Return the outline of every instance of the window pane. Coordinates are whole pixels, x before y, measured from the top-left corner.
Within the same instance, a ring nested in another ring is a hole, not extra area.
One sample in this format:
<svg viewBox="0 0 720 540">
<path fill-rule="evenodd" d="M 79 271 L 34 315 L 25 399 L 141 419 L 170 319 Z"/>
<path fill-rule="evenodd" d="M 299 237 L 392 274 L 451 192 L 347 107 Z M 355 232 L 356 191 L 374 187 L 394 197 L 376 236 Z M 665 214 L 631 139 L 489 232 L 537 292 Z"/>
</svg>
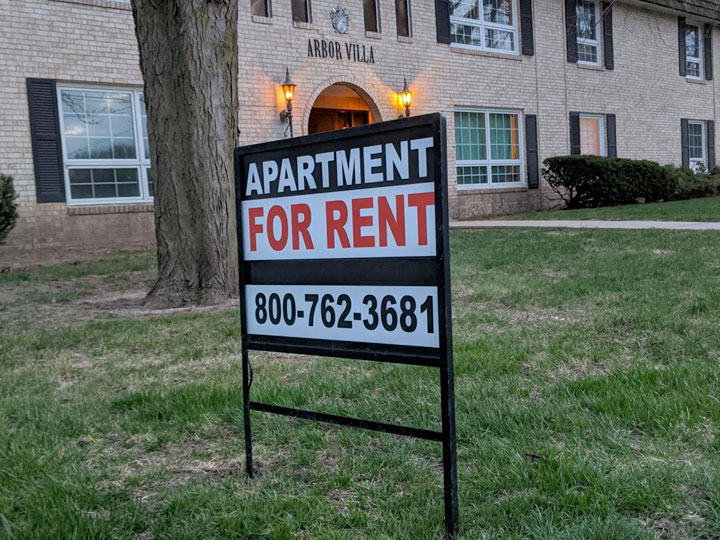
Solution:
<svg viewBox="0 0 720 540">
<path fill-rule="evenodd" d="M 364 0 L 363 2 L 365 30 L 372 32 L 379 32 L 379 28 L 377 15 L 377 11 L 376 0 Z"/>
<path fill-rule="evenodd" d="M 688 60 L 686 66 L 686 75 L 693 77 L 700 77 L 700 64 L 698 61 L 694 61 Z"/>
<path fill-rule="evenodd" d="M 517 183 L 521 181 L 520 174 L 520 167 L 516 165 L 503 165 L 499 166 L 492 166 L 492 184 L 511 183 Z"/>
<path fill-rule="evenodd" d="M 292 13 L 293 21 L 304 22 L 309 22 L 308 0 L 292 0 Z"/>
<path fill-rule="evenodd" d="M 514 51 L 513 32 L 493 29 L 485 29 L 485 46 L 489 49 L 508 51 Z"/>
<path fill-rule="evenodd" d="M 72 90 L 62 89 L 61 94 L 61 107 L 63 111 L 64 139 L 67 159 L 136 159 L 136 145 L 131 92 L 119 92 L 96 90 Z"/>
<path fill-rule="evenodd" d="M 581 154 L 596 155 L 601 155 L 601 146 L 600 121 L 598 118 L 580 117 L 580 138 Z"/>
<path fill-rule="evenodd" d="M 146 171 L 147 180 L 148 184 L 148 194 L 150 197 L 154 197 L 154 186 L 155 180 L 154 169 L 150 168 L 147 168 Z"/>
<path fill-rule="evenodd" d="M 577 47 L 578 51 L 578 60 L 580 61 L 592 63 L 598 63 L 598 46 L 579 43 Z"/>
<path fill-rule="evenodd" d="M 139 98 L 140 108 L 140 113 L 142 125 L 143 145 L 143 154 L 145 159 L 148 160 L 150 159 L 150 148 L 148 132 L 147 113 L 145 100 L 143 95 L 141 94 Z"/>
<path fill-rule="evenodd" d="M 268 4 L 267 0 L 251 0 L 251 11 L 252 15 L 265 17 L 269 17 L 268 8 Z"/>
<path fill-rule="evenodd" d="M 89 159 L 90 155 L 88 145 L 88 139 L 85 137 L 65 137 L 65 144 L 66 154 L 68 159 Z"/>
<path fill-rule="evenodd" d="M 69 169 L 70 190 L 72 199 L 110 198 L 125 197 L 139 197 L 140 193 L 139 187 L 138 172 L 137 168 L 101 169 Z"/>
<path fill-rule="evenodd" d="M 113 154 L 112 139 L 108 138 L 89 138 L 90 158 L 93 159 L 113 159 Z"/>
<path fill-rule="evenodd" d="M 480 26 L 475 26 L 453 23 L 451 23 L 451 33 L 453 40 L 453 42 L 467 45 L 471 45 L 479 47 L 483 47 L 484 44 L 482 30 Z"/>
<path fill-rule="evenodd" d="M 487 167 L 483 166 L 462 166 L 457 168 L 457 180 L 458 184 L 463 185 L 484 184 L 488 184 L 487 173 Z"/>
<path fill-rule="evenodd" d="M 85 115 L 70 114 L 67 113 L 63 114 L 64 135 L 69 136 L 87 136 L 87 128 Z"/>
<path fill-rule="evenodd" d="M 596 16 L 596 7 L 595 2 L 579 1 L 577 5 L 577 34 L 579 39 L 597 40 L 597 26 L 598 22 Z"/>
<path fill-rule="evenodd" d="M 485 21 L 500 24 L 509 25 L 513 25 L 512 0 L 484 0 L 484 5 L 483 9 Z"/>
<path fill-rule="evenodd" d="M 696 26 L 686 26 L 685 38 L 686 56 L 692 58 L 700 58 L 699 32 L 699 28 Z"/>
<path fill-rule="evenodd" d="M 480 0 L 450 0 L 450 15 L 456 17 L 468 18 L 478 20 L 480 19 L 478 2 Z"/>
<path fill-rule="evenodd" d="M 491 160 L 514 160 L 519 159 L 519 140 L 517 116 L 510 114 L 493 113 L 489 114 L 490 128 Z"/>
<path fill-rule="evenodd" d="M 410 37 L 409 10 L 409 0 L 395 0 L 396 9 L 397 31 L 399 36 Z"/>
<path fill-rule="evenodd" d="M 690 159 L 695 159 L 702 160 L 704 152 L 703 143 L 703 133 L 702 124 L 690 122 L 688 125 L 689 153 Z"/>
<path fill-rule="evenodd" d="M 473 112 L 455 112 L 456 156 L 457 161 L 480 161 L 487 160 L 485 122 L 485 114 Z"/>
</svg>

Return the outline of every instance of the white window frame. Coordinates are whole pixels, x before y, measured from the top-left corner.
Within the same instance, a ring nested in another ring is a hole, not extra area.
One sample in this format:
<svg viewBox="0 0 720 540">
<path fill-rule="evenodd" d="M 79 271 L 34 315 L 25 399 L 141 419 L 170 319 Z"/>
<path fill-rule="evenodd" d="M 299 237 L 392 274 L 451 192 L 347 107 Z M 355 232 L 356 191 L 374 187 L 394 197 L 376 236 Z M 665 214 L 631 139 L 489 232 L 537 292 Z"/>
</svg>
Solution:
<svg viewBox="0 0 720 540">
<path fill-rule="evenodd" d="M 456 23 L 480 28 L 482 37 L 482 46 L 451 42 L 451 47 L 479 50 L 502 54 L 517 56 L 521 53 L 519 52 L 518 31 L 518 21 L 519 13 L 517 0 L 510 0 L 513 17 L 513 25 L 506 25 L 484 21 L 483 15 L 484 7 L 484 0 L 477 0 L 480 17 L 479 19 L 474 19 L 450 15 L 450 24 Z M 513 50 L 497 49 L 485 46 L 485 28 L 506 31 L 512 33 L 513 45 Z"/>
<path fill-rule="evenodd" d="M 601 114 L 580 113 L 579 118 L 580 123 L 582 119 L 591 119 L 598 120 L 599 137 L 600 147 L 600 156 L 607 157 L 607 138 L 605 120 L 605 116 Z M 580 141 L 581 155 L 582 153 L 582 129 L 580 129 Z M 583 154 L 586 155 L 593 155 L 591 154 Z"/>
<path fill-rule="evenodd" d="M 456 184 L 457 190 L 482 190 L 522 188 L 526 187 L 526 179 L 524 159 L 525 150 L 524 143 L 524 130 L 523 113 L 521 110 L 505 109 L 456 107 L 453 111 L 453 122 L 455 112 L 481 113 L 485 115 L 486 160 L 457 160 L 457 140 L 455 140 L 455 151 L 456 161 L 455 166 Z M 518 119 L 518 160 L 491 160 L 490 126 L 489 118 L 490 113 L 509 114 L 516 115 Z M 460 184 L 457 180 L 457 168 L 466 166 L 486 167 L 488 184 Z M 492 184 L 492 166 L 504 166 L 502 165 L 519 166 L 520 181 Z M 457 133 L 453 124 L 453 134 Z"/>
<path fill-rule="evenodd" d="M 577 45 L 591 46 L 597 49 L 597 62 L 592 62 L 585 60 L 580 60 L 578 54 L 578 63 L 583 65 L 596 66 L 602 65 L 602 49 L 601 45 L 602 25 L 602 21 L 600 7 L 600 2 L 597 0 L 584 0 L 585 2 L 594 3 L 595 18 L 597 22 L 596 33 L 597 39 L 593 40 L 580 37 L 579 30 L 576 32 L 577 36 Z M 576 8 L 576 26 L 577 24 L 577 6 Z"/>
<path fill-rule="evenodd" d="M 707 123 L 702 120 L 688 120 L 688 126 L 693 125 L 699 125 L 701 129 L 701 144 L 702 158 L 694 158 L 689 156 L 690 153 L 689 148 L 689 127 L 688 130 L 688 148 L 689 164 L 691 169 L 696 170 L 700 164 L 707 169 Z"/>
<path fill-rule="evenodd" d="M 100 206 L 121 204 L 150 203 L 154 201 L 154 197 L 150 196 L 149 192 L 147 171 L 150 167 L 150 160 L 145 158 L 144 135 L 142 128 L 139 99 L 143 92 L 141 88 L 125 86 L 110 86 L 64 83 L 57 85 L 56 94 L 61 140 L 66 199 L 68 206 Z M 131 96 L 131 101 L 136 149 L 136 159 L 68 159 L 67 153 L 61 95 L 63 90 L 75 90 L 117 92 L 129 92 Z M 124 197 L 81 199 L 73 200 L 70 186 L 69 173 L 70 169 L 120 169 L 123 168 L 138 168 L 139 196 L 135 197 Z"/>
<path fill-rule="evenodd" d="M 704 40 L 703 25 L 697 22 L 692 21 L 686 22 L 685 29 L 686 34 L 683 38 L 686 44 L 686 39 L 688 27 L 692 27 L 697 28 L 698 44 L 698 57 L 689 57 L 687 50 L 687 45 L 685 48 L 685 61 L 686 77 L 695 80 L 704 80 Z M 688 73 L 687 66 L 688 61 L 697 62 L 698 64 L 698 76 L 691 75 Z"/>
</svg>

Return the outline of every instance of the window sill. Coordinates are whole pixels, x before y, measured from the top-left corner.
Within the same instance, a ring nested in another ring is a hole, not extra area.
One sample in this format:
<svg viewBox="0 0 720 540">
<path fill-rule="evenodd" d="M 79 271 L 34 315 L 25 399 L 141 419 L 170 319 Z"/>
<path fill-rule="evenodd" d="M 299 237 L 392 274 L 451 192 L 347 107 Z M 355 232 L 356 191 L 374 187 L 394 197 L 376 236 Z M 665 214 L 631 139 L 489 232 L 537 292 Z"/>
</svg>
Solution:
<svg viewBox="0 0 720 540">
<path fill-rule="evenodd" d="M 397 41 L 401 43 L 411 44 L 413 43 L 413 39 L 410 37 L 402 36 L 398 35 L 397 37 Z"/>
<path fill-rule="evenodd" d="M 272 17 L 269 17 L 254 15 L 253 14 L 251 19 L 253 23 L 272 25 L 273 21 Z"/>
<path fill-rule="evenodd" d="M 311 23 L 299 21 L 293 21 L 293 27 L 295 28 L 307 30 L 314 30 L 315 28 L 313 24 Z"/>
<path fill-rule="evenodd" d="M 122 10 L 131 11 L 132 9 L 130 2 L 124 2 L 116 0 L 51 0 L 51 1 L 86 5 L 90 6 L 117 9 Z"/>
<path fill-rule="evenodd" d="M 131 213 L 135 213 L 154 212 L 154 205 L 151 203 L 137 203 L 117 205 L 118 204 L 104 205 L 100 202 L 98 205 L 86 206 L 67 206 L 67 214 L 76 216 L 81 215 L 95 215 L 108 214 Z"/>
<path fill-rule="evenodd" d="M 477 48 L 467 47 L 450 43 L 450 51 L 453 53 L 468 55 L 507 59 L 507 60 L 522 61 L 522 56 L 518 54 L 492 51 Z"/>
<path fill-rule="evenodd" d="M 365 31 L 365 37 L 371 39 L 378 39 L 378 40 L 382 39 L 382 36 L 380 32 Z"/>
<path fill-rule="evenodd" d="M 457 185 L 456 188 L 457 193 L 461 195 L 468 195 L 480 193 L 487 194 L 493 193 L 494 194 L 498 194 L 520 192 L 525 192 L 529 191 L 526 185 L 511 187 L 496 187 L 480 185 Z"/>
<path fill-rule="evenodd" d="M 578 69 L 582 69 L 594 71 L 605 71 L 605 70 L 604 66 L 596 64 L 592 64 L 577 62 L 577 65 L 576 63 Z"/>
<path fill-rule="evenodd" d="M 705 85 L 709 82 L 708 81 L 703 79 L 697 79 L 689 77 L 684 78 L 688 83 L 701 85 Z"/>
</svg>

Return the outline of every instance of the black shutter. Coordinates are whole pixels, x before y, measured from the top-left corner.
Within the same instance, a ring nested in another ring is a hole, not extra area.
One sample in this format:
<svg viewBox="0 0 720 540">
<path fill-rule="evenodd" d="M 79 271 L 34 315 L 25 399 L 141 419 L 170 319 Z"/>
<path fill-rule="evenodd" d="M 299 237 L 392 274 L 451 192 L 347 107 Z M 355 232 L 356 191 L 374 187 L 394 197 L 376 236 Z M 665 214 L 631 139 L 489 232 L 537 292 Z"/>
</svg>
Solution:
<svg viewBox="0 0 720 540">
<path fill-rule="evenodd" d="M 613 34 L 612 11 L 612 5 L 606 2 L 602 3 L 603 11 L 603 34 L 604 56 L 604 64 L 606 69 L 610 70 L 614 70 L 614 57 Z"/>
<path fill-rule="evenodd" d="M 688 123 L 688 119 L 681 119 L 681 138 L 682 166 L 687 167 L 690 165 L 689 158 L 689 142 Z"/>
<path fill-rule="evenodd" d="M 55 81 L 50 79 L 27 78 L 27 83 L 31 136 L 33 153 L 37 203 L 41 203 L 65 201 L 65 189 L 64 184 L 62 150 L 60 138 Z"/>
<path fill-rule="evenodd" d="M 528 185 L 528 189 L 537 189 L 539 186 L 539 161 L 537 131 L 537 115 L 525 115 L 525 130 L 526 128 L 525 139 L 527 165 Z"/>
<path fill-rule="evenodd" d="M 678 17 L 678 39 L 679 61 L 679 75 L 684 77 L 686 74 L 686 62 L 685 25 L 685 17 Z"/>
<path fill-rule="evenodd" d="M 532 0 L 520 0 L 520 13 L 522 48 L 522 55 L 533 56 L 534 54 L 534 38 L 533 23 Z"/>
<path fill-rule="evenodd" d="M 565 21 L 566 33 L 567 55 L 567 62 L 577 63 L 578 59 L 577 44 L 577 13 L 576 0 L 565 0 Z"/>
<path fill-rule="evenodd" d="M 580 113 L 576 112 L 570 112 L 570 155 L 578 155 L 581 153 L 580 136 Z"/>
<path fill-rule="evenodd" d="M 606 114 L 606 128 L 607 150 L 607 156 L 613 158 L 617 157 L 616 123 L 616 116 L 613 114 Z"/>
<path fill-rule="evenodd" d="M 705 75 L 705 80 L 713 80 L 713 68 L 712 61 L 713 63 L 712 50 L 712 24 L 705 24 L 704 37 L 704 53 Z"/>
<path fill-rule="evenodd" d="M 436 27 L 437 37 L 437 42 L 447 44 L 451 43 L 450 22 L 450 0 L 435 0 Z"/>
<path fill-rule="evenodd" d="M 707 150 L 708 170 L 712 170 L 716 166 L 715 159 L 715 142 L 714 121 L 708 120 L 706 124 Z"/>
</svg>

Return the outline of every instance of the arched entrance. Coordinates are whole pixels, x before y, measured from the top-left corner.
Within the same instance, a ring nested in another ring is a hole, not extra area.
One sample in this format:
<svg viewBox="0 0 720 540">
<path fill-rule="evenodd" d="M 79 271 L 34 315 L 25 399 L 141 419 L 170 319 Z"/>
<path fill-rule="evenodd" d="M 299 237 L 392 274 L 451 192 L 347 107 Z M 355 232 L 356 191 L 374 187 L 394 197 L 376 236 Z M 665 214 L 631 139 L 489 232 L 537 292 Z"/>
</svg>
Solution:
<svg viewBox="0 0 720 540">
<path fill-rule="evenodd" d="M 308 134 L 339 130 L 369 124 L 379 120 L 378 116 L 376 107 L 371 107 L 365 97 L 351 85 L 347 83 L 336 83 L 324 89 L 316 98 L 310 112 L 308 124 Z"/>
</svg>

